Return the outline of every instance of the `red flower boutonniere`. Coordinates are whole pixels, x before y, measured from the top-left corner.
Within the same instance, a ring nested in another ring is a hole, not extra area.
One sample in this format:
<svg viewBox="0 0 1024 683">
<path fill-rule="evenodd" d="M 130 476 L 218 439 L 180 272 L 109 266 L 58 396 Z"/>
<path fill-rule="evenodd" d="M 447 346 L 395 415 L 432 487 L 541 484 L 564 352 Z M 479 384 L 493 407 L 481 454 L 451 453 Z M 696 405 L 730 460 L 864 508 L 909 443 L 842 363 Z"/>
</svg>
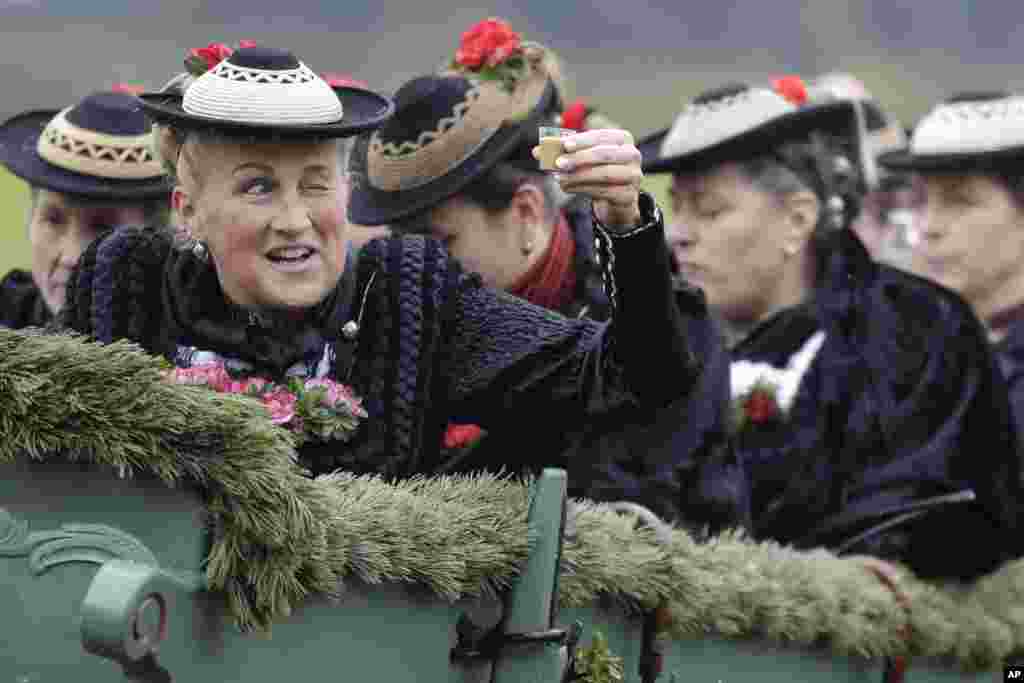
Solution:
<svg viewBox="0 0 1024 683">
<path fill-rule="evenodd" d="M 788 418 L 803 379 L 825 341 L 825 333 L 819 332 L 811 336 L 797 352 L 792 355 L 784 368 L 777 368 L 769 364 L 742 360 L 734 361 L 730 367 L 730 377 L 732 401 L 732 425 L 734 432 L 738 433 L 748 428 L 757 428 L 781 422 Z"/>
<path fill-rule="evenodd" d="M 734 428 L 739 431 L 747 427 L 758 427 L 766 425 L 780 418 L 783 412 L 778 399 L 778 387 L 768 382 L 761 381 L 754 385 L 749 392 L 734 399 Z"/>
<path fill-rule="evenodd" d="M 791 75 L 777 78 L 772 80 L 772 86 L 774 91 L 796 106 L 801 106 L 807 103 L 808 99 L 808 90 L 806 85 L 802 79 L 798 76 Z"/>
<path fill-rule="evenodd" d="M 511 92 L 514 88 L 516 82 L 522 75 L 527 63 L 523 42 L 519 33 L 515 32 L 506 21 L 496 18 L 489 18 L 478 23 L 462 34 L 461 41 L 450 66 L 454 71 L 470 72 L 481 79 L 502 81 L 505 87 Z"/>
<path fill-rule="evenodd" d="M 468 448 L 474 446 L 480 441 L 484 434 L 483 430 L 479 426 L 471 424 L 450 424 L 445 433 L 443 440 L 443 447 L 447 450 Z"/>
<path fill-rule="evenodd" d="M 194 48 L 189 51 L 184 63 L 188 72 L 197 77 L 202 75 L 233 54 L 236 49 L 256 47 L 256 41 L 244 40 L 239 42 L 237 48 L 233 49 L 222 43 L 209 43 L 205 48 Z"/>
</svg>

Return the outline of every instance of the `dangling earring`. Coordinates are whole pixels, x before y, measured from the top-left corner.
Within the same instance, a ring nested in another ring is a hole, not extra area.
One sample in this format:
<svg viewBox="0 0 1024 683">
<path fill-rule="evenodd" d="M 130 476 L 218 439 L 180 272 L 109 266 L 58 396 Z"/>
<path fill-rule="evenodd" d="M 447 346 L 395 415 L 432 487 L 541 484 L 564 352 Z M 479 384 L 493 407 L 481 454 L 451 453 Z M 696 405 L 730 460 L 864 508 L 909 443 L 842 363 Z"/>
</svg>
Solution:
<svg viewBox="0 0 1024 683">
<path fill-rule="evenodd" d="M 191 250 L 193 255 L 199 260 L 205 262 L 208 260 L 208 250 L 204 242 L 198 239 L 193 239 Z"/>
</svg>

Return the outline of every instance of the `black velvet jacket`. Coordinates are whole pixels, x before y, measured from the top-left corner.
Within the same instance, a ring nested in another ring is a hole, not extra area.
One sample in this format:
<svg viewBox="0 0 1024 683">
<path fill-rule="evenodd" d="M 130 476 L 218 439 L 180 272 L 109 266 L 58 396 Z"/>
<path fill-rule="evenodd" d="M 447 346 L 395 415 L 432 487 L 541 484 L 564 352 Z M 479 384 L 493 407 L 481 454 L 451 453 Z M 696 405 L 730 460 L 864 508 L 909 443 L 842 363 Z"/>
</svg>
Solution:
<svg viewBox="0 0 1024 683">
<path fill-rule="evenodd" d="M 1007 389 L 980 323 L 960 296 L 930 282 L 871 261 L 859 242 L 845 230 L 827 275 L 814 300 L 772 316 L 733 349 L 733 358 L 782 366 L 816 331 L 826 333 L 825 341 L 801 382 L 787 422 L 745 433 L 736 444 L 746 480 L 735 487 L 749 492 L 749 507 L 755 535 L 805 547 L 822 546 L 903 561 L 923 576 L 970 578 L 998 567 L 998 563 L 1024 554 L 1024 512 L 1018 444 Z"/>
<path fill-rule="evenodd" d="M 420 237 L 395 238 L 368 243 L 334 292 L 301 323 L 258 320 L 226 303 L 211 265 L 173 248 L 168 238 L 152 231 L 122 229 L 88 247 L 73 275 L 61 324 L 104 342 L 125 338 L 176 361 L 184 345 L 242 359 L 254 366 L 257 373 L 275 379 L 325 343 L 331 346 L 330 376 L 353 386 L 370 414 L 351 443 L 304 448 L 301 457 L 316 474 L 337 468 L 395 476 L 443 471 L 441 437 L 448 422 L 475 423 L 490 431 L 529 430 L 550 420 L 571 427 L 602 418 L 623 405 L 643 406 L 652 411 L 690 393 L 700 369 L 672 292 L 662 219 L 649 195 L 641 195 L 646 225 L 622 236 L 596 230 L 598 258 L 615 312 L 609 323 L 569 319 L 482 286 L 478 278 L 466 275 L 437 241 Z M 556 463 L 537 462 L 525 451 L 510 469 L 534 468 Z M 350 338 L 342 331 L 348 322 L 357 322 L 358 332 Z"/>
<path fill-rule="evenodd" d="M 676 286 L 674 297 L 689 340 L 689 349 L 698 362 L 699 374 L 678 376 L 666 373 L 663 383 L 682 382 L 683 398 L 657 409 L 628 402 L 608 411 L 605 418 L 574 427 L 556 418 L 535 421 L 528 429 L 511 422 L 504 431 L 491 431 L 471 450 L 450 453 L 444 467 L 449 472 L 496 469 L 525 460 L 567 468 L 571 496 L 604 501 L 628 500 L 644 505 L 666 520 L 682 523 L 697 529 L 708 526 L 715 530 L 747 523 L 742 510 L 734 504 L 735 493 L 718 489 L 731 481 L 717 476 L 718 467 L 736 466 L 726 445 L 723 419 L 726 407 L 721 389 L 722 370 L 728 367 L 722 339 L 711 320 L 702 293 L 690 287 Z M 595 229 L 590 201 L 575 198 L 564 210 L 575 242 L 576 299 L 560 312 L 569 317 L 606 321 L 612 316 L 612 307 L 603 287 L 602 269 L 595 247 Z"/>
</svg>

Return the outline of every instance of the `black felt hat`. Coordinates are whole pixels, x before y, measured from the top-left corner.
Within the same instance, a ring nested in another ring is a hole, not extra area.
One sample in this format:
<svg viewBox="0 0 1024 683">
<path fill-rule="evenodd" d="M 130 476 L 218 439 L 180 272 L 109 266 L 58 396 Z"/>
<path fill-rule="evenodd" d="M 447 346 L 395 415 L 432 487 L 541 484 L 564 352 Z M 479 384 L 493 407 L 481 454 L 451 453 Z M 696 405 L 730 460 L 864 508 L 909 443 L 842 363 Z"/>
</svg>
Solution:
<svg viewBox="0 0 1024 683">
<path fill-rule="evenodd" d="M 785 141 L 800 138 L 812 131 L 828 131 L 851 139 L 856 137 L 857 115 L 854 103 L 848 100 L 808 102 L 772 88 L 736 84 L 714 89 L 698 97 L 684 108 L 672 126 L 647 136 L 638 143 L 643 159 L 643 172 L 651 174 L 702 171 L 723 162 L 746 159 L 760 154 Z"/>
<path fill-rule="evenodd" d="M 1014 96 L 1006 92 L 960 93 L 939 104 L 914 127 L 909 147 L 882 155 L 878 161 L 884 167 L 898 171 L 940 172 L 1000 169 L 1024 161 L 1024 97 Z"/>
<path fill-rule="evenodd" d="M 230 134 L 290 138 L 337 138 L 353 136 L 380 126 L 394 111 L 390 98 L 367 89 L 353 86 L 332 87 L 290 52 L 263 47 L 249 47 L 239 49 L 188 85 L 183 94 L 168 86 L 164 92 L 147 93 L 140 96 L 147 111 L 158 123 L 181 129 L 212 129 Z"/>
<path fill-rule="evenodd" d="M 349 162 L 353 183 L 349 206 L 349 220 L 362 225 L 383 225 L 419 213 L 456 194 L 500 162 L 512 162 L 526 169 L 539 169 L 530 151 L 538 143 L 538 126 L 553 125 L 562 107 L 557 87 L 540 62 L 526 61 L 523 75 L 510 86 L 507 82 L 477 78 L 470 74 L 450 72 L 416 78 L 403 85 L 395 95 L 396 113 L 382 128 L 358 139 Z"/>
<path fill-rule="evenodd" d="M 62 193 L 98 199 L 122 200 L 156 198 L 170 193 L 173 185 L 153 153 L 152 122 L 145 114 L 137 98 L 123 93 L 101 92 L 90 95 L 74 106 L 63 110 L 30 111 L 13 117 L 0 126 L 0 160 L 12 173 L 34 186 Z"/>
</svg>

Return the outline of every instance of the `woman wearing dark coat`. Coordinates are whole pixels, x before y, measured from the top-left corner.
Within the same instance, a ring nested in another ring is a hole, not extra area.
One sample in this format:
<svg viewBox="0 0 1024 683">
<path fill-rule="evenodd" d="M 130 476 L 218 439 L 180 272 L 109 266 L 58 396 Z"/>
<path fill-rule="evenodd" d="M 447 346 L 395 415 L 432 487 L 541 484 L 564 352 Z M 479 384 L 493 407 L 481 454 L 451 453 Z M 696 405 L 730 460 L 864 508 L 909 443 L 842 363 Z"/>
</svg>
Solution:
<svg viewBox="0 0 1024 683">
<path fill-rule="evenodd" d="M 435 240 L 419 236 L 373 241 L 345 263 L 335 139 L 378 128 L 394 111 L 389 99 L 358 87 L 330 87 L 289 52 L 244 47 L 195 80 L 183 94 L 142 95 L 146 110 L 165 127 L 164 154 L 177 161 L 179 183 L 174 193 L 175 209 L 196 245 L 177 251 L 166 236 L 125 229 L 89 247 L 69 285 L 65 325 L 105 342 L 128 338 L 182 366 L 219 358 L 234 372 L 280 381 L 288 377 L 326 377 L 351 386 L 369 413 L 350 442 L 302 447 L 301 461 L 316 474 L 341 469 L 395 476 L 442 471 L 441 439 L 449 421 L 471 422 L 492 430 L 530 429 L 552 420 L 572 428 L 629 402 L 655 409 L 688 394 L 700 369 L 690 348 L 686 322 L 673 302 L 661 215 L 651 197 L 639 192 L 639 153 L 623 131 L 591 131 L 568 139 L 565 157 L 571 168 L 560 179 L 564 191 L 585 193 L 594 199 L 596 245 L 603 268 L 602 278 L 615 311 L 609 324 L 572 320 L 484 287 L 478 278 L 466 274 Z M 550 87 L 525 61 L 515 88 Z M 679 381 L 663 383 L 666 373 Z"/>
<path fill-rule="evenodd" d="M 537 65 L 538 80 L 521 88 L 532 115 L 520 119 L 510 107 L 522 105 L 505 97 L 503 81 L 482 79 L 473 70 L 451 69 L 410 80 L 396 91 L 396 115 L 385 124 L 357 141 L 349 164 L 351 180 L 350 219 L 360 225 L 388 225 L 396 234 L 432 236 L 442 241 L 449 253 L 488 285 L 569 317 L 604 322 L 612 318 L 612 305 L 605 291 L 590 198 L 583 196 L 566 197 L 554 176 L 541 170 L 531 151 L 538 143 L 538 126 L 560 125 L 583 130 L 598 124 L 613 127 L 580 101 L 563 112 L 554 55 L 544 46 L 522 43 L 506 23 L 487 20 L 504 28 L 509 40 L 525 48 Z M 577 430 L 554 416 L 525 427 L 512 421 L 481 435 L 475 424 L 454 424 L 445 432 L 446 472 L 531 467 L 544 463 L 567 467 L 572 495 L 603 499 L 627 499 L 645 505 L 671 521 L 691 517 L 693 497 L 684 493 L 676 464 L 694 459 L 710 442 L 714 421 L 706 403 L 698 400 L 651 413 L 650 408 L 625 405 Z M 722 341 L 712 336 L 702 298 L 690 287 L 676 292 L 691 344 L 701 362 Z M 461 112 L 461 122 L 444 126 L 452 112 Z"/>
<path fill-rule="evenodd" d="M 874 262 L 850 229 L 863 190 L 858 103 L 846 100 L 809 104 L 803 82 L 790 77 L 768 87 L 728 86 L 706 93 L 685 108 L 671 128 L 641 143 L 647 172 L 673 174 L 674 219 L 668 235 L 683 274 L 702 288 L 730 334 L 732 361 L 729 376 L 739 468 L 719 475 L 742 493 L 755 536 L 805 547 L 821 546 L 903 562 L 924 576 L 970 578 L 1022 554 L 1022 493 L 1016 437 L 1007 392 L 978 320 L 956 294 L 915 276 Z"/>
<path fill-rule="evenodd" d="M 999 92 L 957 95 L 936 106 L 915 128 L 909 148 L 882 156 L 880 163 L 896 172 L 916 174 L 926 187 L 926 217 L 913 251 L 913 264 L 915 271 L 961 294 L 984 323 L 1010 388 L 1018 432 L 1024 434 L 1024 228 L 1024 175 L 1019 168 L 1024 155 L 1024 138 L 1019 131 L 1024 118 L 1024 104 L 1020 98 Z"/>
<path fill-rule="evenodd" d="M 29 185 L 30 197 L 27 231 L 32 262 L 31 271 L 13 269 L 0 282 L 0 326 L 16 328 L 47 326 L 62 304 L 69 274 L 87 244 L 121 224 L 157 224 L 166 218 L 172 184 L 153 155 L 151 125 L 135 98 L 122 92 L 99 92 L 64 110 L 44 110 L 21 113 L 0 125 L 0 164 Z"/>
</svg>

